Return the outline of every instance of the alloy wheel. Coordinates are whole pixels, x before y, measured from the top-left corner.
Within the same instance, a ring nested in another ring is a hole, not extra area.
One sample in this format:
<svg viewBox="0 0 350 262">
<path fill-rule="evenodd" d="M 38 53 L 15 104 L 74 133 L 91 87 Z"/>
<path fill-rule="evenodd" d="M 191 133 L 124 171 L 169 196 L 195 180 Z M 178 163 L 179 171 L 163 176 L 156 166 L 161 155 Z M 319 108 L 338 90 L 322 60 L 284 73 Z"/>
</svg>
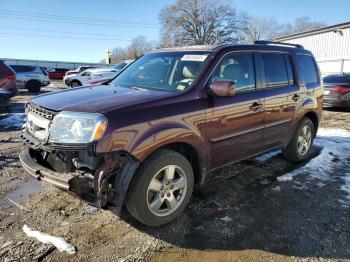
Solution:
<svg viewBox="0 0 350 262">
<path fill-rule="evenodd" d="M 187 189 L 187 177 L 185 172 L 180 166 L 176 165 L 168 165 L 163 168 L 156 173 L 152 179 L 148 187 L 147 192 L 147 204 L 149 211 L 153 214 L 157 216 L 166 216 L 171 214 L 177 210 L 181 205 L 184 201 Z"/>
<path fill-rule="evenodd" d="M 298 149 L 298 153 L 303 156 L 304 155 L 307 153 L 311 145 L 312 139 L 312 132 L 310 127 L 308 126 L 304 126 L 301 130 L 299 135 L 298 138 L 297 145 Z"/>
</svg>

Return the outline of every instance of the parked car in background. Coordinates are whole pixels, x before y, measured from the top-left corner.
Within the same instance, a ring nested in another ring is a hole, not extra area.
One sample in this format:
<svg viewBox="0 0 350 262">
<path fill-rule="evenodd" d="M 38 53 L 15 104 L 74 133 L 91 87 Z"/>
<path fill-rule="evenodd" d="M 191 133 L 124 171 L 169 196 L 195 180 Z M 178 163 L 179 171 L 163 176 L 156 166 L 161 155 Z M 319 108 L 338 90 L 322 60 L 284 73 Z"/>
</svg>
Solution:
<svg viewBox="0 0 350 262">
<path fill-rule="evenodd" d="M 9 106 L 10 102 L 10 98 L 16 94 L 17 93 L 16 80 L 16 74 L 14 70 L 1 60 L 0 61 L 0 108 L 3 108 Z"/>
<path fill-rule="evenodd" d="M 91 71 L 92 70 L 88 69 L 77 74 L 68 76 L 65 76 L 64 81 L 67 86 L 76 87 L 82 86 L 83 83 L 91 79 Z"/>
<path fill-rule="evenodd" d="M 10 96 L 14 96 L 17 92 L 16 79 L 16 74 L 14 70 L 4 62 L 5 61 L 0 60 L 0 88 L 9 92 Z"/>
<path fill-rule="evenodd" d="M 77 88 L 35 97 L 26 105 L 27 121 L 22 135 L 24 146 L 19 157 L 24 169 L 38 180 L 45 181 L 66 190 L 70 190 L 83 197 L 89 198 L 101 207 L 109 207 L 118 215 L 124 206 L 138 221 L 151 226 L 158 226 L 171 222 L 182 214 L 190 200 L 194 187 L 202 186 L 208 173 L 221 167 L 276 149 L 282 149 L 283 156 L 288 160 L 296 162 L 306 161 L 313 153 L 312 146 L 321 119 L 323 91 L 322 81 L 317 64 L 311 52 L 298 45 L 259 41 L 254 45 L 229 45 L 171 48 L 151 52 L 139 58 L 106 85 Z"/>
<path fill-rule="evenodd" d="M 49 77 L 48 79 L 48 74 L 45 70 L 45 69 L 39 66 L 21 65 L 10 65 L 10 66 L 16 73 L 16 80 L 17 88 L 20 89 L 26 89 L 30 92 L 32 93 L 36 93 L 40 92 L 41 88 L 46 86 L 50 84 Z"/>
<path fill-rule="evenodd" d="M 81 73 L 81 72 L 91 68 L 97 68 L 93 66 L 79 66 L 77 69 L 73 70 L 68 70 L 65 74 L 65 76 L 75 75 L 76 74 Z"/>
<path fill-rule="evenodd" d="M 92 84 L 90 81 L 94 81 L 92 83 L 100 83 L 105 82 L 112 79 L 118 74 L 132 62 L 135 60 L 125 60 L 118 63 L 111 68 L 106 68 L 90 69 L 90 76 L 87 81 L 82 82 L 82 85 Z"/>
<path fill-rule="evenodd" d="M 62 80 L 65 75 L 68 70 L 69 72 L 69 69 L 63 68 L 49 68 L 51 69 L 47 70 L 49 78 L 50 79 L 57 79 Z"/>
<path fill-rule="evenodd" d="M 84 86 L 89 86 L 101 84 L 111 81 L 114 78 L 100 78 L 96 79 L 92 79 L 88 81 L 87 80 L 84 84 Z"/>
<path fill-rule="evenodd" d="M 120 71 L 122 70 L 127 66 L 135 60 L 124 60 L 114 65 L 113 68 Z"/>
<path fill-rule="evenodd" d="M 343 73 L 345 74 L 341 74 L 329 75 L 323 78 L 324 88 L 324 100 L 323 105 L 326 107 L 339 107 L 350 108 L 350 73 Z"/>
</svg>

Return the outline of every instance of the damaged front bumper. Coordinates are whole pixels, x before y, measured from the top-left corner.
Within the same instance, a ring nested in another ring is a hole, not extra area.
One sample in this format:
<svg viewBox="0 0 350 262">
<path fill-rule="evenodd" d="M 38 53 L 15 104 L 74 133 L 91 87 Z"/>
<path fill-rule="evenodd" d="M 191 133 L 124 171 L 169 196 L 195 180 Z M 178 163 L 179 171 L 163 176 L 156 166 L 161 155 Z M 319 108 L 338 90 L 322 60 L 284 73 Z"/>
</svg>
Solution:
<svg viewBox="0 0 350 262">
<path fill-rule="evenodd" d="M 51 184 L 59 188 L 70 191 L 82 198 L 90 202 L 94 203 L 99 207 L 109 207 L 118 214 L 122 208 L 127 191 L 132 178 L 140 162 L 128 153 L 123 152 L 107 153 L 98 155 L 93 152 L 89 152 L 90 158 L 86 159 L 78 159 L 88 152 L 60 151 L 55 150 L 49 151 L 45 151 L 39 147 L 34 148 L 26 143 L 26 140 L 19 158 L 24 169 L 31 175 L 37 179 Z M 92 169 L 87 168 L 87 164 L 78 165 L 84 161 L 89 161 L 93 162 Z M 47 160 L 49 157 L 54 158 L 63 157 L 57 163 Z M 42 146 L 47 150 L 48 146 Z"/>
<path fill-rule="evenodd" d="M 31 156 L 29 147 L 24 146 L 20 155 L 19 154 L 19 158 L 23 168 L 31 175 L 35 177 L 36 179 L 44 181 L 54 185 L 62 189 L 70 190 L 69 181 L 77 175 L 76 173 L 62 173 L 56 172 L 45 167 L 37 163 L 36 159 Z"/>
</svg>

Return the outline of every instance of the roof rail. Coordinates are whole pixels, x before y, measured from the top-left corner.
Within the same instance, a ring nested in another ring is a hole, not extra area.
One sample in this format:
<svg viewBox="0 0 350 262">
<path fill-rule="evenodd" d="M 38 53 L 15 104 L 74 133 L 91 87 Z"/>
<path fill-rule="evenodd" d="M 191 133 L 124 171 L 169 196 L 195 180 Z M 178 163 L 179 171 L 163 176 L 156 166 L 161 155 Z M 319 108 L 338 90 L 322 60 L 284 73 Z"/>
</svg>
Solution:
<svg viewBox="0 0 350 262">
<path fill-rule="evenodd" d="M 259 41 L 255 41 L 254 44 L 267 45 L 271 44 L 272 45 L 281 45 L 290 46 L 302 49 L 304 49 L 304 47 L 302 45 L 298 44 L 285 43 L 281 42 L 268 41 L 262 40 L 257 40 Z"/>
</svg>

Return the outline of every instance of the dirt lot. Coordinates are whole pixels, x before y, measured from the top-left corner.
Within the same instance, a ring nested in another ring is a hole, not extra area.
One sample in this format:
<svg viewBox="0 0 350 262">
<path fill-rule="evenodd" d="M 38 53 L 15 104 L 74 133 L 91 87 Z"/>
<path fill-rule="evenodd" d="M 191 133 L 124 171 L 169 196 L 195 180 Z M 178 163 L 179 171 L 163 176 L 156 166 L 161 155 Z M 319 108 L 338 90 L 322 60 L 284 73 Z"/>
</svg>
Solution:
<svg viewBox="0 0 350 262">
<path fill-rule="evenodd" d="M 30 261 L 34 260 L 57 261 L 245 261 L 277 261 L 350 260 L 350 112 L 345 111 L 325 110 L 316 144 L 313 158 L 307 162 L 297 166 L 282 159 L 278 151 L 218 170 L 211 175 L 206 187 L 201 192 L 196 192 L 184 215 L 176 221 L 160 228 L 151 228 L 140 225 L 124 211 L 121 219 L 104 210 L 92 210 L 87 203 L 49 185 L 41 184 L 28 176 L 20 166 L 17 155 L 21 148 L 20 131 L 23 120 L 23 105 L 32 95 L 22 92 L 14 100 L 10 114 L 0 114 L 0 261 Z M 76 255 L 67 255 L 56 250 L 42 258 L 48 247 L 31 238 L 26 237 L 22 230 L 24 224 L 41 231 L 57 236 L 62 236 L 77 248 Z M 13 204 L 9 199 L 18 203 L 20 207 Z M 52 91 L 56 86 L 43 91 Z"/>
</svg>

